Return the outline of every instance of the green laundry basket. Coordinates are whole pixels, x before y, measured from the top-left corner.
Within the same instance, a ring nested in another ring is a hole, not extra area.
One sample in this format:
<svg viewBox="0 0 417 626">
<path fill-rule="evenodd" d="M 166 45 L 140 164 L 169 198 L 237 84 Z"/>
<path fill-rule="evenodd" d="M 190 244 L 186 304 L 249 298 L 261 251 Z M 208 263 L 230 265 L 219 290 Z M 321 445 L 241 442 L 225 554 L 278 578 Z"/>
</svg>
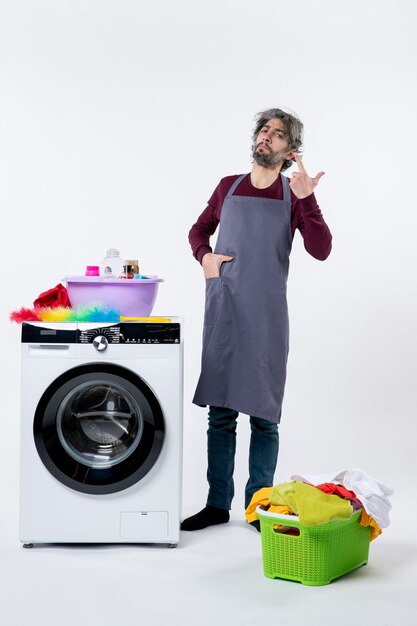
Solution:
<svg viewBox="0 0 417 626">
<path fill-rule="evenodd" d="M 370 527 L 364 527 L 359 524 L 361 512 L 354 513 L 348 521 L 334 521 L 318 526 L 303 526 L 298 520 L 297 516 L 270 513 L 257 507 L 256 511 L 260 521 L 264 575 L 270 578 L 282 578 L 301 582 L 306 585 L 316 586 L 329 584 L 333 580 L 367 563 L 368 559 L 370 539 Z M 283 532 L 283 527 L 292 530 L 296 535 Z"/>
</svg>

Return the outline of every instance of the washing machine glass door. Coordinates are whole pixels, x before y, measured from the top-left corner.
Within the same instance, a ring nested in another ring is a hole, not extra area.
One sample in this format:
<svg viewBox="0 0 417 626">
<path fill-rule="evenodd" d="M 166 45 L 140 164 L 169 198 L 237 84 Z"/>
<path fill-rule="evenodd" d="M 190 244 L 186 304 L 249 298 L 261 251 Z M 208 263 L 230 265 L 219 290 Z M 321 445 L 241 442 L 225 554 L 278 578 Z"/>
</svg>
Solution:
<svg viewBox="0 0 417 626">
<path fill-rule="evenodd" d="M 161 408 L 155 395 L 141 378 L 128 369 L 113 365 L 99 363 L 73 368 L 57 379 L 44 393 L 36 411 L 34 423 L 34 434 L 36 447 L 43 462 L 50 472 L 63 483 L 76 490 L 91 493 L 104 494 L 122 490 L 140 480 L 155 463 L 161 450 L 164 436 L 164 422 Z"/>
<path fill-rule="evenodd" d="M 93 468 L 101 468 L 110 467 L 125 460 L 136 448 L 141 438 L 144 422 L 140 405 L 136 398 L 122 385 L 102 379 L 98 379 L 92 382 L 83 382 L 73 388 L 62 400 L 57 413 L 57 430 L 59 439 L 65 451 L 77 461 Z"/>
</svg>

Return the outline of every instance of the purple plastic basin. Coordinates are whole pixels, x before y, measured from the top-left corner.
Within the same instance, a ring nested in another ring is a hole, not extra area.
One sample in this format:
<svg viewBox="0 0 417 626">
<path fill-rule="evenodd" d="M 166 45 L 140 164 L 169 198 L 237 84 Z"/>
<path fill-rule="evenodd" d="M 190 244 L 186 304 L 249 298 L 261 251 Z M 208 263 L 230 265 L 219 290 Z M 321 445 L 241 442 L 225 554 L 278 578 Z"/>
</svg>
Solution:
<svg viewBox="0 0 417 626">
<path fill-rule="evenodd" d="M 159 283 L 164 280 L 156 276 L 151 276 L 146 279 L 123 279 L 82 276 L 69 276 L 65 278 L 67 286 L 68 296 L 72 307 L 97 305 L 106 309 L 111 308 L 117 309 L 122 316 L 139 317 L 148 317 L 151 313 L 156 299 Z"/>
</svg>

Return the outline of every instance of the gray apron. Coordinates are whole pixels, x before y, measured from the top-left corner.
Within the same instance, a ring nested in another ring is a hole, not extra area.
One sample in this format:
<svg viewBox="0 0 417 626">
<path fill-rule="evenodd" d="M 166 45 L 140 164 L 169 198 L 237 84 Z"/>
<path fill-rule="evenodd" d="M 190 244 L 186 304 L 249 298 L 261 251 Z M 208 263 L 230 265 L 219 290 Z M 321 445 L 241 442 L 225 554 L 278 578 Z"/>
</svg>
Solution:
<svg viewBox="0 0 417 626">
<path fill-rule="evenodd" d="M 206 293 L 201 372 L 193 400 L 194 404 L 225 407 L 276 423 L 280 422 L 286 375 L 289 333 L 286 287 L 292 241 L 291 226 L 291 199 L 288 178 L 281 175 L 283 190 L 283 200 L 232 195 L 247 174 L 243 174 L 234 182 L 223 203 L 215 253 L 233 256 L 233 261 L 222 263 L 220 277 L 206 279 Z"/>
</svg>

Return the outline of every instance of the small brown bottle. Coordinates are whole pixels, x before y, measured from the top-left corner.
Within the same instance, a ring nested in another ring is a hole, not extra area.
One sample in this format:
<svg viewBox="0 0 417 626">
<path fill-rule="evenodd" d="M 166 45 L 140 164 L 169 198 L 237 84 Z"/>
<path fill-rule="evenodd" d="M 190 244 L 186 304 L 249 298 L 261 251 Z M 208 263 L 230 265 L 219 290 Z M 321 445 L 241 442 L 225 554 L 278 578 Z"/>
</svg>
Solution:
<svg viewBox="0 0 417 626">
<path fill-rule="evenodd" d="M 132 265 L 128 264 L 124 265 L 123 266 L 123 271 L 121 275 L 120 274 L 120 278 L 125 279 L 133 279 L 134 275 L 134 274 L 132 271 Z"/>
</svg>

